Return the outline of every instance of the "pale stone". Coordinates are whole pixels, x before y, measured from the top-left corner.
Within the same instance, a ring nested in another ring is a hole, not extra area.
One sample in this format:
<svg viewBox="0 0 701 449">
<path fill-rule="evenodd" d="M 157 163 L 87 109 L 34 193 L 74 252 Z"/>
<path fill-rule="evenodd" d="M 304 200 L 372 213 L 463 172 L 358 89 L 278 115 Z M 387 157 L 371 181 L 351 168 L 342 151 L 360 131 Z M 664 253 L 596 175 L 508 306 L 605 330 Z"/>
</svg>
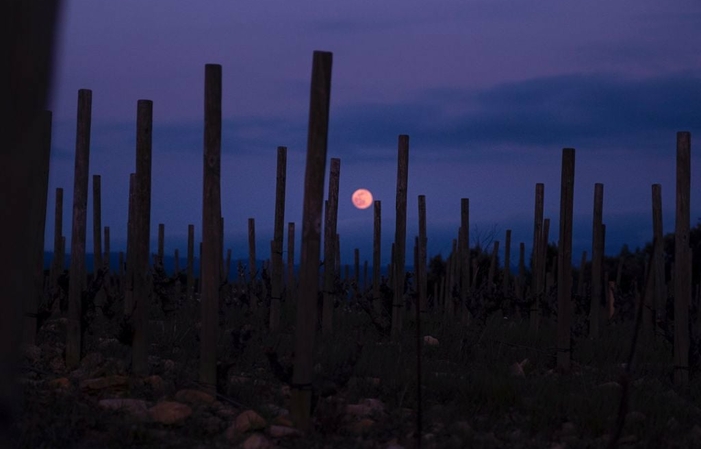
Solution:
<svg viewBox="0 0 701 449">
<path fill-rule="evenodd" d="M 254 433 L 245 440 L 242 445 L 242 449 L 269 449 L 273 448 L 273 444 L 262 434 L 258 433 Z"/>
<path fill-rule="evenodd" d="M 143 379 L 144 384 L 148 385 L 154 390 L 158 391 L 162 390 L 163 386 L 163 380 L 160 376 L 156 375 L 150 375 L 152 376 L 148 376 Z"/>
<path fill-rule="evenodd" d="M 431 336 L 428 335 L 423 337 L 423 341 L 425 345 L 430 346 L 437 346 L 439 345 L 439 341 L 435 338 Z"/>
<path fill-rule="evenodd" d="M 48 386 L 52 388 L 65 390 L 66 389 L 70 388 L 71 384 L 70 380 L 64 377 L 54 379 L 48 382 Z"/>
<path fill-rule="evenodd" d="M 117 387 L 126 386 L 128 383 L 128 377 L 115 375 L 116 376 L 109 376 L 91 379 L 86 379 L 79 384 L 81 389 L 97 390 L 104 389 L 112 387 Z"/>
<path fill-rule="evenodd" d="M 235 426 L 236 430 L 240 433 L 244 433 L 250 430 L 256 430 L 264 428 L 267 424 L 265 420 L 258 414 L 252 410 L 247 410 L 237 415 L 235 422 Z"/>
<path fill-rule="evenodd" d="M 98 406 L 104 409 L 125 411 L 139 418 L 146 418 L 148 415 L 148 410 L 146 401 L 138 399 L 122 398 L 117 398 L 115 399 L 103 399 L 98 402 Z"/>
<path fill-rule="evenodd" d="M 192 414 L 192 409 L 188 406 L 178 402 L 168 401 L 164 401 L 157 404 L 149 410 L 149 412 L 153 420 L 168 425 L 181 423 Z"/>
<path fill-rule="evenodd" d="M 209 404 L 214 403 L 215 399 L 212 395 L 202 391 L 193 389 L 184 389 L 176 392 L 175 398 L 177 401 L 189 403 L 194 405 L 197 404 Z"/>
<path fill-rule="evenodd" d="M 274 438 L 282 438 L 299 437 L 303 436 L 303 433 L 297 429 L 291 427 L 278 425 L 271 425 L 268 430 L 270 436 Z"/>
</svg>

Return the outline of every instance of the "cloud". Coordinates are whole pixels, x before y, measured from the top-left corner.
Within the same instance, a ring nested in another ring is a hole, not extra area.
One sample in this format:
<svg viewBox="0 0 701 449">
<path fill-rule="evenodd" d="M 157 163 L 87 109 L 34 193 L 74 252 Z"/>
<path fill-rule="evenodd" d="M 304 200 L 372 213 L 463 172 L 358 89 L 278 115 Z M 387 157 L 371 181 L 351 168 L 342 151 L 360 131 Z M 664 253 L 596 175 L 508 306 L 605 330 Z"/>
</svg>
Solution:
<svg viewBox="0 0 701 449">
<path fill-rule="evenodd" d="M 604 149 L 625 147 L 638 150 L 655 151 L 678 130 L 688 130 L 698 126 L 701 115 L 696 105 L 701 101 L 701 77 L 685 74 L 641 80 L 632 80 L 614 75 L 585 75 L 576 74 L 533 79 L 519 82 L 500 84 L 485 90 L 447 89 L 433 89 L 422 92 L 414 100 L 392 105 L 354 105 L 338 111 L 333 120 L 336 140 L 352 148 L 384 145 L 399 132 L 404 132 L 434 148 L 456 149 L 477 146 L 481 148 L 516 146 L 520 147 L 593 146 Z"/>
</svg>

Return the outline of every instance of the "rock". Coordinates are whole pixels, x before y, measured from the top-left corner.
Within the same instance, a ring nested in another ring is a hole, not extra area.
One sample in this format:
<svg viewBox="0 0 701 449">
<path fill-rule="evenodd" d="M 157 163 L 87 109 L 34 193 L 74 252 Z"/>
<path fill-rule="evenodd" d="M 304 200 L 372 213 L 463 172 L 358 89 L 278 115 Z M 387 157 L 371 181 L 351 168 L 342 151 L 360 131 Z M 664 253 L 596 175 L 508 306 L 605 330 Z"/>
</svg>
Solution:
<svg viewBox="0 0 701 449">
<path fill-rule="evenodd" d="M 194 405 L 210 404 L 214 402 L 215 398 L 210 394 L 199 390 L 191 389 L 183 389 L 176 393 L 175 397 L 176 401 L 188 403 Z"/>
<path fill-rule="evenodd" d="M 47 383 L 49 387 L 60 390 L 66 390 L 66 389 L 70 388 L 71 384 L 70 380 L 64 377 L 63 377 L 51 380 Z"/>
<path fill-rule="evenodd" d="M 152 419 L 157 422 L 168 425 L 179 424 L 186 420 L 192 413 L 192 409 L 186 405 L 178 402 L 170 401 L 164 401 L 157 404 L 149 410 Z"/>
<path fill-rule="evenodd" d="M 80 389 L 94 390 L 100 390 L 117 387 L 126 387 L 128 384 L 128 377 L 124 376 L 107 376 L 103 377 L 83 380 L 80 384 Z"/>
<path fill-rule="evenodd" d="M 246 410 L 238 415 L 235 420 L 234 426 L 237 432 L 244 433 L 250 430 L 256 430 L 264 428 L 267 424 L 265 420 L 258 414 L 252 410 Z"/>
<path fill-rule="evenodd" d="M 166 373 L 173 371 L 175 367 L 175 363 L 173 360 L 167 359 L 163 361 L 163 368 Z"/>
<path fill-rule="evenodd" d="M 430 346 L 437 346 L 439 345 L 439 341 L 435 338 L 431 336 L 428 335 L 423 337 L 423 341 L 425 345 Z"/>
<path fill-rule="evenodd" d="M 120 398 L 114 399 L 103 399 L 98 402 L 98 406 L 101 408 L 111 410 L 119 410 L 124 411 L 138 418 L 143 419 L 148 418 L 149 415 L 146 401 L 138 399 Z"/>
<path fill-rule="evenodd" d="M 143 381 L 145 385 L 149 385 L 154 391 L 161 391 L 163 388 L 163 380 L 160 376 L 156 375 L 152 375 L 144 378 Z"/>
<path fill-rule="evenodd" d="M 217 409 L 215 413 L 220 417 L 226 420 L 228 420 L 232 419 L 240 413 L 240 411 L 230 407 L 224 406 L 218 409 Z"/>
<path fill-rule="evenodd" d="M 513 363 L 510 368 L 510 374 L 517 377 L 523 377 L 525 376 L 524 367 L 528 364 L 529 360 L 528 358 L 527 358 L 522 361 Z"/>
<path fill-rule="evenodd" d="M 564 436 L 569 436 L 576 435 L 576 432 L 577 433 L 575 424 L 571 422 L 566 422 L 562 424 L 561 431 L 561 435 Z"/>
<path fill-rule="evenodd" d="M 278 425 L 271 425 L 268 430 L 269 435 L 274 438 L 281 438 L 302 437 L 303 433 L 297 429 L 291 427 Z"/>
<path fill-rule="evenodd" d="M 241 446 L 242 449 L 269 449 L 273 448 L 273 444 L 262 434 L 258 433 L 254 433 L 245 440 Z"/>
<path fill-rule="evenodd" d="M 283 426 L 292 427 L 294 427 L 294 424 L 290 418 L 289 415 L 279 415 L 273 419 L 272 424 Z"/>
</svg>

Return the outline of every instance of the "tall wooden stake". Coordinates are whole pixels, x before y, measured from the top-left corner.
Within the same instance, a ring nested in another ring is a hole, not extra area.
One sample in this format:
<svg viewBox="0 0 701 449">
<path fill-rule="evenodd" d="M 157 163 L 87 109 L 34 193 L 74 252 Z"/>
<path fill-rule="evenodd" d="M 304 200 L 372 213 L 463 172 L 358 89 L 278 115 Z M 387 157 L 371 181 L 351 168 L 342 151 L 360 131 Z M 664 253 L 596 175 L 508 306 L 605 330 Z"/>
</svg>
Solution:
<svg viewBox="0 0 701 449">
<path fill-rule="evenodd" d="M 217 64 L 205 64 L 205 107 L 203 197 L 201 276 L 200 280 L 201 302 L 200 359 L 199 381 L 211 392 L 216 391 L 216 373 L 217 349 L 220 271 L 222 257 L 221 238 L 221 187 L 220 183 L 221 169 L 222 92 L 222 66 Z"/>
<path fill-rule="evenodd" d="M 334 280 L 339 274 L 335 268 L 337 256 L 341 249 L 336 244 L 336 229 L 340 175 L 340 159 L 332 157 L 331 162 L 327 204 L 325 214 L 324 245 L 324 283 L 322 313 L 322 333 L 327 335 L 332 331 L 333 311 L 333 299 Z"/>
<path fill-rule="evenodd" d="M 290 404 L 291 417 L 296 427 L 305 432 L 311 428 L 310 412 L 311 408 L 311 385 L 313 370 L 313 361 L 312 356 L 316 326 L 316 300 L 318 291 L 320 244 L 320 225 L 322 218 L 323 192 L 326 161 L 331 81 L 332 53 L 315 51 L 313 60 L 308 139 L 306 166 L 299 290 L 295 335 L 295 355 Z"/>
<path fill-rule="evenodd" d="M 83 279 L 85 275 L 85 255 L 87 199 L 88 183 L 91 118 L 91 107 L 92 91 L 87 89 L 80 89 L 78 97 L 78 112 L 76 146 L 73 200 L 73 211 L 71 245 L 70 272 L 72 281 L 69 285 L 68 315 L 66 349 L 66 368 L 75 369 L 79 363 L 82 355 L 82 331 L 81 326 L 82 306 L 81 302 Z"/>
<path fill-rule="evenodd" d="M 152 113 L 153 103 L 149 100 L 139 100 L 137 106 L 136 167 L 136 225 L 134 266 L 133 278 L 134 282 L 134 298 L 135 303 L 134 330 L 132 346 L 132 370 L 135 375 L 144 376 L 148 374 L 148 348 L 149 348 L 147 319 L 150 290 L 148 279 L 150 246 L 151 177 L 152 145 Z"/>
<path fill-rule="evenodd" d="M 560 211 L 560 223 L 558 253 L 558 280 L 557 284 L 558 292 L 557 341 L 557 368 L 565 373 L 569 373 L 571 366 L 571 325 L 572 303 L 572 277 L 571 273 L 572 249 L 573 194 L 574 190 L 575 162 L 575 150 L 571 148 L 564 148 L 562 155 L 562 165 Z"/>
<path fill-rule="evenodd" d="M 283 285 L 283 242 L 285 198 L 287 148 L 281 145 L 277 150 L 277 162 L 276 195 L 274 225 L 273 254 L 271 256 L 272 267 L 271 278 L 271 293 L 270 316 L 269 326 L 271 331 L 275 331 L 279 328 L 280 316 L 280 303 L 282 295 Z"/>
<path fill-rule="evenodd" d="M 398 138 L 398 161 L 396 193 L 395 260 L 393 261 L 394 277 L 394 295 L 391 328 L 392 338 L 398 339 L 402 329 L 402 322 L 404 302 L 405 261 L 406 249 L 406 221 L 408 176 L 409 135 L 400 135 Z"/>
<path fill-rule="evenodd" d="M 690 132 L 677 132 L 676 203 L 675 236 L 674 306 L 674 383 L 678 385 L 688 384 L 689 379 L 689 309 L 691 302 L 690 226 Z"/>
</svg>

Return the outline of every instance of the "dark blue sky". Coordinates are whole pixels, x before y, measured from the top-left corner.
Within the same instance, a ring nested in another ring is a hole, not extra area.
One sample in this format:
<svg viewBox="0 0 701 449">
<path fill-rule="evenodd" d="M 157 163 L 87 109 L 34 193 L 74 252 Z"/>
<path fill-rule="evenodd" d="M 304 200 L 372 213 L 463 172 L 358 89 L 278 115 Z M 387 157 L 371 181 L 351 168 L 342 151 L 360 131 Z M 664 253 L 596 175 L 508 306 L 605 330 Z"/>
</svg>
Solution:
<svg viewBox="0 0 701 449">
<path fill-rule="evenodd" d="M 429 254 L 447 253 L 459 223 L 460 197 L 470 197 L 472 236 L 497 228 L 502 242 L 505 229 L 513 229 L 513 252 L 521 240 L 531 245 L 535 183 L 545 183 L 545 216 L 551 218 L 551 240 L 557 240 L 561 148 L 576 147 L 574 255 L 578 261 L 582 250 L 590 250 L 594 182 L 605 183 L 604 221 L 607 225 L 607 253 L 618 253 L 622 244 L 643 245 L 651 236 L 651 183 L 662 183 L 665 233 L 674 229 L 675 132 L 684 130 L 692 132 L 692 226 L 700 216 L 697 138 L 701 133 L 701 4 L 697 0 L 616 2 L 598 0 L 585 2 L 490 0 L 349 2 L 213 1 L 201 2 L 166 0 L 105 2 L 66 0 L 59 39 L 53 97 L 54 126 L 46 248 L 52 247 L 54 188 L 64 187 L 64 234 L 70 239 L 77 90 L 93 89 L 93 119 L 90 173 L 102 175 L 103 224 L 111 227 L 113 250 L 125 248 L 129 173 L 134 171 L 136 100 L 154 100 L 152 218 L 153 246 L 158 222 L 166 224 L 166 249 L 184 252 L 187 223 L 194 223 L 200 240 L 204 63 L 223 65 L 222 207 L 226 225 L 226 243 L 237 257 L 246 255 L 247 218 L 256 218 L 259 254 L 267 257 L 273 222 L 276 146 L 288 146 L 288 178 L 285 222 L 295 221 L 300 231 L 312 51 L 323 50 L 334 52 L 328 157 L 341 158 L 339 223 L 344 261 L 352 261 L 352 249 L 359 246 L 362 259 L 371 259 L 372 209 L 354 210 L 349 198 L 355 188 L 367 187 L 383 205 L 383 258 L 386 264 L 394 231 L 397 135 L 410 134 L 408 238 L 410 246 L 417 231 L 417 195 L 427 195 Z"/>
</svg>

